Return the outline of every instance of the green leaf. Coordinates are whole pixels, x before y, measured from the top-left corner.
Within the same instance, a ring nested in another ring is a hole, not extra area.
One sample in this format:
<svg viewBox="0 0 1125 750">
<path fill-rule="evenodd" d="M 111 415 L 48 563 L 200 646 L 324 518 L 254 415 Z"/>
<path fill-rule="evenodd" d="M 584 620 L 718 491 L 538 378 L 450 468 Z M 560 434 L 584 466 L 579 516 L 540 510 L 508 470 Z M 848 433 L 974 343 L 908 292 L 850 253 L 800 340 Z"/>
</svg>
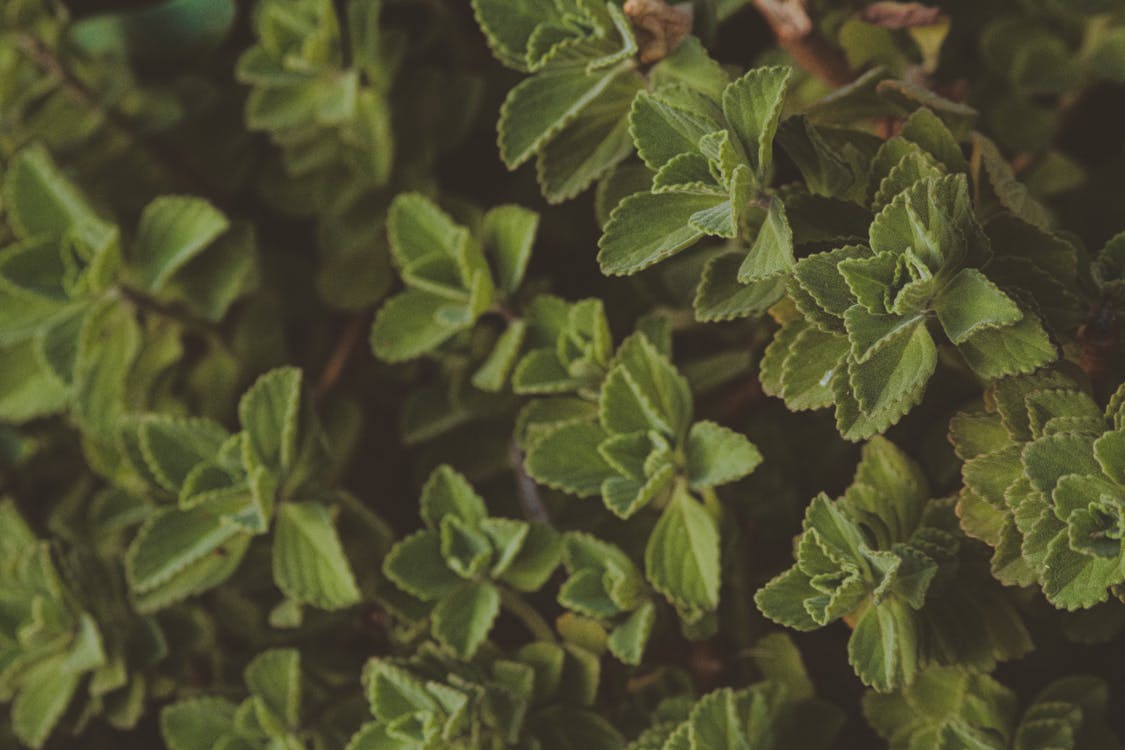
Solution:
<svg viewBox="0 0 1125 750">
<path fill-rule="evenodd" d="M 752 750 L 745 736 L 744 726 L 745 718 L 739 715 L 739 708 L 735 693 L 728 687 L 708 694 L 699 700 L 693 708 L 689 719 L 691 743 L 693 748 L 714 748 L 714 750 Z"/>
<path fill-rule="evenodd" d="M 246 668 L 244 673 L 246 685 L 252 694 L 262 699 L 269 710 L 289 728 L 296 729 L 300 723 L 301 689 L 300 654 L 296 649 L 271 649 L 256 656 Z"/>
<path fill-rule="evenodd" d="M 722 96 L 723 113 L 741 142 L 745 154 L 759 186 L 767 185 L 772 174 L 772 158 L 773 140 L 775 136 L 792 70 L 785 67 L 754 68 L 727 87 Z"/>
<path fill-rule="evenodd" d="M 290 599 L 328 610 L 342 609 L 358 603 L 361 597 L 332 520 L 326 507 L 318 502 L 289 502 L 280 505 L 273 544 L 272 563 L 274 579 L 279 588 Z"/>
<path fill-rule="evenodd" d="M 387 231 L 392 253 L 399 266 L 405 269 L 414 266 L 416 262 L 436 254 L 451 259 L 455 258 L 467 237 L 467 230 L 459 226 L 443 211 L 428 198 L 418 193 L 402 193 L 395 198 L 387 212 Z"/>
<path fill-rule="evenodd" d="M 698 91 L 685 86 L 673 85 L 642 92 L 634 98 L 629 118 L 629 128 L 641 158 L 652 171 L 658 171 L 676 157 L 685 154 L 697 154 L 699 141 L 704 136 L 722 129 L 722 113 L 714 101 Z"/>
<path fill-rule="evenodd" d="M 138 419 L 135 426 L 138 450 L 144 462 L 144 468 L 167 491 L 178 494 L 187 477 L 198 464 L 213 459 L 229 436 L 222 427 L 206 419 L 179 418 L 163 415 L 147 415 Z"/>
<path fill-rule="evenodd" d="M 650 425 L 670 436 L 678 443 L 686 436 L 693 410 L 693 400 L 689 383 L 676 369 L 668 357 L 661 353 L 648 337 L 639 332 L 625 339 L 618 351 L 616 359 L 616 368 L 623 369 L 628 385 Z M 603 400 L 601 407 L 603 423 L 610 429 L 616 429 L 615 422 L 606 418 L 607 410 L 612 410 L 614 405 Z"/>
<path fill-rule="evenodd" d="M 467 582 L 455 591 L 441 599 L 432 614 L 432 625 L 434 636 L 442 643 L 464 658 L 471 658 L 487 637 L 500 610 L 500 594 L 494 585 L 485 581 Z"/>
<path fill-rule="evenodd" d="M 539 215 L 535 212 L 516 205 L 505 205 L 493 208 L 485 214 L 482 224 L 482 243 L 485 254 L 492 264 L 500 288 L 510 294 L 518 289 L 523 279 L 531 254 L 539 223 Z"/>
<path fill-rule="evenodd" d="M 421 517 L 428 527 L 436 529 L 440 525 L 443 518 L 449 515 L 455 516 L 469 526 L 475 526 L 487 517 L 488 513 L 484 502 L 476 493 L 466 478 L 448 465 L 442 465 L 432 472 L 422 490 L 420 502 Z"/>
<path fill-rule="evenodd" d="M 869 608 L 859 619 L 848 643 L 848 654 L 850 662 L 863 683 L 884 692 L 908 685 L 913 681 L 919 666 L 919 654 L 921 639 L 914 614 L 905 603 L 895 599 L 889 599 L 878 605 Z"/>
<path fill-rule="evenodd" d="M 1108 557 L 1084 554 L 1073 549 L 1073 544 L 1066 533 L 1059 533 L 1049 543 L 1044 563 L 1043 592 L 1049 602 L 1057 608 L 1068 610 L 1087 609 L 1108 599 L 1110 587 L 1121 583 L 1125 578 L 1125 571 L 1120 556 Z"/>
<path fill-rule="evenodd" d="M 528 524 L 528 533 L 518 552 L 504 570 L 498 574 L 500 579 L 517 590 L 527 592 L 539 590 L 549 579 L 559 564 L 562 556 L 562 537 L 547 522 L 533 521 Z"/>
<path fill-rule="evenodd" d="M 967 268 L 961 270 L 935 298 L 933 305 L 937 317 L 950 340 L 955 344 L 962 344 L 974 333 L 982 329 L 1004 326 L 1016 323 L 1023 317 L 1023 313 L 1012 299 L 1002 291 L 978 270 Z"/>
<path fill-rule="evenodd" d="M 160 726 L 163 739 L 171 750 L 211 750 L 223 735 L 232 730 L 236 706 L 227 700 L 214 697 L 198 697 L 177 702 L 164 708 L 160 714 Z"/>
<path fill-rule="evenodd" d="M 973 133 L 973 142 L 993 190 L 1003 207 L 1022 220 L 1040 229 L 1048 229 L 1051 222 L 1050 212 L 1031 195 L 1027 187 L 1017 179 L 1010 165 L 993 142 L 979 133 Z"/>
<path fill-rule="evenodd" d="M 294 465 L 298 445 L 301 402 L 302 372 L 294 367 L 276 368 L 261 376 L 241 398 L 238 407 L 239 419 L 245 434 L 244 444 L 257 465 L 265 466 L 277 474 L 284 476 Z"/>
<path fill-rule="evenodd" d="M 709 421 L 701 421 L 692 425 L 686 444 L 687 462 L 687 474 L 690 486 L 695 489 L 724 484 L 747 475 L 763 460 L 757 448 L 743 435 Z"/>
<path fill-rule="evenodd" d="M 542 24 L 547 24 L 557 20 L 558 10 L 550 0 L 519 0 L 512 2 L 505 0 L 473 0 L 472 4 L 476 20 L 486 37 L 493 52 L 502 63 L 520 70 L 525 69 L 529 41 L 536 29 Z"/>
<path fill-rule="evenodd" d="M 501 108 L 498 125 L 500 156 L 509 169 L 514 169 L 526 161 L 568 125 L 616 79 L 619 71 L 615 68 L 588 73 L 582 68 L 566 68 L 558 70 L 542 72 L 522 81 L 510 91 Z"/>
<path fill-rule="evenodd" d="M 643 82 L 634 70 L 626 70 L 617 76 L 586 108 L 539 151 L 537 163 L 537 177 L 543 193 L 549 202 L 558 203 L 573 198 L 632 153 L 633 146 L 628 127 L 629 105 Z"/>
<path fill-rule="evenodd" d="M 472 376 L 472 384 L 481 390 L 496 393 L 503 389 L 509 374 L 514 366 L 522 348 L 527 328 L 525 320 L 513 320 L 497 340 L 495 345 L 485 361 Z"/>
<path fill-rule="evenodd" d="M 94 227 L 105 233 L 113 231 L 111 227 L 102 222 L 84 197 L 64 175 L 46 149 L 37 145 L 24 148 L 9 160 L 4 176 L 2 188 L 5 212 L 18 236 L 25 238 L 41 236 L 56 242 L 74 228 L 83 225 Z"/>
<path fill-rule="evenodd" d="M 787 218 L 784 204 L 776 197 L 771 197 L 765 221 L 760 228 L 749 253 L 739 269 L 738 280 L 743 283 L 758 281 L 789 272 L 795 264 L 793 246 L 793 234 Z"/>
<path fill-rule="evenodd" d="M 788 352 L 781 366 L 779 394 L 790 410 L 797 411 L 823 408 L 833 404 L 832 381 L 846 368 L 845 360 L 850 347 L 847 337 L 820 330 L 812 326 L 803 326 L 788 345 Z"/>
<path fill-rule="evenodd" d="M 142 286 L 150 291 L 159 291 L 176 272 L 205 249 L 229 228 L 230 224 L 225 216 L 205 200 L 186 196 L 161 196 L 147 205 L 141 217 L 130 258 L 130 262 Z"/>
<path fill-rule="evenodd" d="M 924 324 L 919 322 L 894 332 L 887 343 L 880 347 L 864 362 L 849 362 L 849 383 L 860 406 L 867 414 L 904 410 L 920 400 L 926 384 L 935 369 L 937 361 L 937 349 Z"/>
<path fill-rule="evenodd" d="M 689 247 L 703 237 L 705 232 L 689 222 L 699 213 L 717 207 L 727 201 L 727 195 L 692 193 L 670 192 L 666 193 L 639 193 L 626 197 L 614 210 L 599 242 L 598 261 L 604 274 L 612 276 L 629 275 L 642 270 Z"/>
<path fill-rule="evenodd" d="M 693 303 L 696 320 L 703 322 L 717 322 L 763 313 L 783 296 L 787 281 L 784 275 L 775 275 L 754 283 L 746 284 L 738 282 L 738 271 L 747 258 L 737 251 L 718 255 L 710 259 L 704 267 Z"/>
<path fill-rule="evenodd" d="M 546 433 L 531 446 L 526 459 L 526 467 L 529 475 L 539 483 L 583 497 L 591 497 L 600 493 L 602 482 L 616 474 L 598 452 L 597 447 L 607 437 L 604 431 L 597 423 L 581 422 L 564 424 Z"/>
<path fill-rule="evenodd" d="M 494 551 L 488 537 L 475 527 L 471 527 L 456 516 L 448 515 L 443 518 L 440 525 L 441 553 L 450 569 L 465 579 L 474 579 L 482 576 L 489 566 L 493 558 Z"/>
<path fill-rule="evenodd" d="M 436 601 L 456 589 L 462 581 L 446 564 L 442 555 L 440 533 L 428 530 L 414 533 L 397 542 L 384 559 L 382 567 L 384 574 L 399 587 L 408 593 L 424 601 Z"/>
<path fill-rule="evenodd" d="M 655 588 L 677 607 L 686 610 L 713 610 L 718 606 L 720 585 L 720 544 L 719 533 L 715 520 L 702 505 L 685 490 L 679 487 L 662 514 L 648 541 L 645 552 L 645 575 Z"/>
<path fill-rule="evenodd" d="M 186 565 L 165 583 L 142 593 L 134 592 L 133 599 L 136 611 L 140 613 L 152 613 L 193 596 L 209 590 L 223 583 L 237 570 L 247 550 L 251 536 L 245 533 L 238 533 L 206 555 Z"/>
<path fill-rule="evenodd" d="M 131 587 L 136 593 L 144 594 L 167 582 L 192 563 L 213 553 L 229 540 L 240 533 L 239 528 L 225 519 L 224 515 L 238 510 L 245 500 L 221 497 L 205 501 L 186 509 L 170 508 L 160 510 L 151 515 L 141 528 L 125 556 L 126 573 Z"/>
<path fill-rule="evenodd" d="M 396 363 L 416 358 L 435 349 L 454 335 L 472 326 L 475 317 L 466 305 L 453 304 L 447 298 L 428 292 L 410 289 L 387 300 L 377 313 L 370 334 L 370 343 L 375 355 L 387 362 Z"/>
<path fill-rule="evenodd" d="M 955 137 L 938 116 L 926 107 L 921 107 L 913 112 L 903 125 L 899 133 L 900 137 L 919 146 L 932 156 L 951 173 L 968 171 L 968 163 Z"/>
<path fill-rule="evenodd" d="M 38 749 L 44 745 L 70 703 L 79 685 L 80 676 L 64 668 L 62 655 L 35 664 L 24 676 L 24 684 L 12 702 L 11 713 L 11 731 L 24 745 Z"/>
<path fill-rule="evenodd" d="M 0 371 L 0 419 L 12 423 L 20 423 L 56 412 L 64 408 L 68 399 L 67 387 L 51 374 L 36 351 L 34 339 L 28 339 L 23 342 L 0 348 L 0 357 L 4 364 Z"/>
<path fill-rule="evenodd" d="M 92 431 L 107 434 L 113 430 L 123 409 L 126 392 L 127 374 L 141 346 L 141 331 L 133 313 L 127 306 L 108 299 L 86 318 L 79 341 L 79 349 L 75 365 L 74 410 L 79 422 Z"/>
<path fill-rule="evenodd" d="M 624 623 L 617 626 L 611 633 L 607 642 L 608 649 L 623 663 L 634 666 L 641 664 L 645 648 L 651 635 L 655 623 L 656 615 L 655 605 L 651 602 L 645 602 L 626 619 Z"/>
<path fill-rule="evenodd" d="M 970 335 L 958 348 L 967 363 L 982 379 L 992 379 L 1020 373 L 1028 373 L 1056 359 L 1058 353 L 1040 322 L 1034 315 L 1027 313 L 1020 321 L 1012 325 L 995 328 L 983 328 Z"/>
</svg>

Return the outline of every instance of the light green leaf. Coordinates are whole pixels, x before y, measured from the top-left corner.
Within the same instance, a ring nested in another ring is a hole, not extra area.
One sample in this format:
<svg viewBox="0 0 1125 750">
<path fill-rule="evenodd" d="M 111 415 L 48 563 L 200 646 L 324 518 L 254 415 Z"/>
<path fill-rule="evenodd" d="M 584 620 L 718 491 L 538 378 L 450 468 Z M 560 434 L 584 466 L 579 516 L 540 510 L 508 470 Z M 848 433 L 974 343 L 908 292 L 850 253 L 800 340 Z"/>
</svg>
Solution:
<svg viewBox="0 0 1125 750">
<path fill-rule="evenodd" d="M 514 169 L 526 161 L 569 124 L 617 78 L 618 68 L 612 68 L 589 73 L 582 68 L 566 68 L 558 70 L 542 72 L 524 80 L 511 90 L 501 108 L 498 126 L 499 136 L 498 142 L 502 159 L 509 169 Z"/>
<path fill-rule="evenodd" d="M 957 347 L 968 365 L 982 378 L 989 380 L 1013 374 L 1030 372 L 1056 359 L 1058 353 L 1038 319 L 1030 313 L 1025 313 L 1023 318 L 1013 325 L 995 328 L 980 328 Z"/>
<path fill-rule="evenodd" d="M 424 601 L 435 601 L 455 590 L 462 581 L 446 564 L 442 555 L 440 535 L 437 531 L 426 530 L 414 533 L 397 542 L 384 559 L 382 567 L 384 574 L 401 589 Z"/>
<path fill-rule="evenodd" d="M 0 420 L 13 423 L 19 423 L 47 415 L 63 409 L 68 399 L 66 386 L 51 374 L 36 351 L 34 339 L 28 339 L 22 342 L 0 348 L 0 358 L 3 362 L 0 372 Z"/>
<path fill-rule="evenodd" d="M 229 436 L 223 428 L 211 420 L 175 417 L 167 415 L 147 415 L 138 419 L 134 426 L 137 448 L 144 463 L 143 468 L 167 491 L 178 494 L 186 478 L 198 464 L 213 459 Z"/>
<path fill-rule="evenodd" d="M 488 568 L 493 558 L 494 551 L 488 537 L 477 528 L 469 526 L 457 516 L 448 515 L 441 519 L 440 530 L 442 556 L 451 570 L 466 579 L 475 579 L 481 577 Z"/>
<path fill-rule="evenodd" d="M 244 446 L 257 465 L 261 465 L 282 476 L 293 468 L 298 444 L 301 401 L 302 371 L 293 367 L 276 368 L 261 376 L 241 398 L 238 405 L 239 419 L 245 433 Z"/>
<path fill-rule="evenodd" d="M 225 699 L 213 697 L 198 697 L 177 702 L 164 708 L 160 714 L 160 726 L 163 739 L 171 750 L 211 750 L 222 736 L 232 730 L 236 705 Z"/>
<path fill-rule="evenodd" d="M 784 205 L 778 197 L 771 197 L 766 218 L 759 230 L 753 245 L 738 271 L 738 281 L 745 283 L 762 280 L 790 271 L 795 264 L 793 246 L 793 234 L 788 221 Z"/>
<path fill-rule="evenodd" d="M 954 344 L 962 344 L 974 333 L 982 329 L 999 327 L 1016 323 L 1023 317 L 1023 313 L 1012 299 L 1002 291 L 978 270 L 967 268 L 961 270 L 938 295 L 933 302 L 934 311 L 947 335 Z"/>
<path fill-rule="evenodd" d="M 493 52 L 502 63 L 523 71 L 526 65 L 527 49 L 531 36 L 540 24 L 546 24 L 557 20 L 558 9 L 551 0 L 473 0 L 472 4 L 476 20 L 486 37 Z"/>
<path fill-rule="evenodd" d="M 272 564 L 275 583 L 291 599 L 323 609 L 334 610 L 348 607 L 360 601 L 360 593 L 327 508 L 318 502 L 290 502 L 280 505 L 273 545 Z"/>
<path fill-rule="evenodd" d="M 629 275 L 642 270 L 689 247 L 704 236 L 704 232 L 690 223 L 693 216 L 699 212 L 715 208 L 728 200 L 723 194 L 671 193 L 639 193 L 626 197 L 614 210 L 599 242 L 598 260 L 603 273 L 612 276 Z"/>
<path fill-rule="evenodd" d="M 772 158 L 773 140 L 775 136 L 791 74 L 791 69 L 783 67 L 755 68 L 726 87 L 722 99 L 723 112 L 741 143 L 758 185 L 763 186 L 768 183 L 772 174 Z"/>
<path fill-rule="evenodd" d="M 79 685 L 80 675 L 64 668 L 62 662 L 64 657 L 60 655 L 38 663 L 23 676 L 23 686 L 12 701 L 11 714 L 11 731 L 22 743 L 33 748 L 42 747 L 61 718 Z"/>
<path fill-rule="evenodd" d="M 634 70 L 626 70 L 617 76 L 582 112 L 539 151 L 537 163 L 537 177 L 543 193 L 549 202 L 558 203 L 574 197 L 628 156 L 634 147 L 628 128 L 629 105 L 643 82 Z"/>
<path fill-rule="evenodd" d="M 237 570 L 247 550 L 251 536 L 245 533 L 238 533 L 212 551 L 185 566 L 166 582 L 142 593 L 134 592 L 132 599 L 138 613 L 152 613 L 222 584 Z"/>
<path fill-rule="evenodd" d="M 607 641 L 607 646 L 611 653 L 624 663 L 630 665 L 635 666 L 640 664 L 654 625 L 656 617 L 655 605 L 651 602 L 645 602 L 626 619 L 624 623 L 617 626 L 611 633 Z"/>
<path fill-rule="evenodd" d="M 763 313 L 784 295 L 787 281 L 784 275 L 775 275 L 754 283 L 744 284 L 738 281 L 739 268 L 748 257 L 736 252 L 720 254 L 710 259 L 705 266 L 693 302 L 693 309 L 697 320 L 703 322 L 717 322 Z"/>
<path fill-rule="evenodd" d="M 49 237 L 56 242 L 78 225 L 100 226 L 100 231 L 108 233 L 113 228 L 102 222 L 84 197 L 61 171 L 46 148 L 37 145 L 24 148 L 8 161 L 3 180 L 4 209 L 17 235 L 23 238 L 40 236 Z"/>
<path fill-rule="evenodd" d="M 720 544 L 719 533 L 715 520 L 702 505 L 685 490 L 681 488 L 674 493 L 648 540 L 645 552 L 645 566 L 646 576 L 653 586 L 678 608 L 689 610 L 713 610 L 718 606 L 720 585 Z"/>
<path fill-rule="evenodd" d="M 127 551 L 125 558 L 126 573 L 131 587 L 136 593 L 144 594 L 167 582 L 192 563 L 212 553 L 233 537 L 239 534 L 239 527 L 223 519 L 225 514 L 236 512 L 246 500 L 218 497 L 186 509 L 170 508 L 160 510 L 151 515 L 140 530 Z"/>
<path fill-rule="evenodd" d="M 859 619 L 848 643 L 849 661 L 864 684 L 885 692 L 910 684 L 917 673 L 922 634 L 918 630 L 915 616 L 905 603 L 895 599 L 889 599 L 879 605 L 870 607 Z"/>
<path fill-rule="evenodd" d="M 693 410 L 693 400 L 689 383 L 676 369 L 670 360 L 642 333 L 636 333 L 625 340 L 617 352 L 616 368 L 622 368 L 627 376 L 626 380 L 650 425 L 660 430 L 678 443 L 686 436 Z M 609 427 L 614 423 L 606 419 L 604 410 L 609 408 L 603 400 L 603 423 Z"/>
<path fill-rule="evenodd" d="M 159 291 L 172 275 L 205 249 L 230 227 L 227 217 L 205 200 L 186 196 L 160 196 L 147 205 L 142 214 L 129 260 L 142 286 L 152 291 Z"/>
<path fill-rule="evenodd" d="M 482 224 L 482 243 L 485 255 L 492 265 L 499 288 L 510 294 L 518 289 L 526 271 L 539 225 L 539 215 L 535 212 L 516 205 L 504 205 L 493 208 L 485 214 Z"/>
<path fill-rule="evenodd" d="M 690 486 L 695 489 L 724 484 L 747 475 L 763 460 L 757 448 L 742 434 L 708 421 L 701 421 L 692 425 L 686 444 L 687 464 L 687 474 Z"/>
<path fill-rule="evenodd" d="M 466 305 L 453 304 L 447 298 L 420 290 L 408 289 L 386 301 L 376 315 L 370 334 L 370 343 L 375 355 L 391 364 L 413 359 L 431 351 L 459 332 L 472 326 L 475 317 Z"/>
<path fill-rule="evenodd" d="M 401 268 L 411 268 L 420 260 L 435 254 L 451 259 L 456 257 L 468 234 L 467 230 L 459 226 L 443 211 L 428 198 L 418 193 L 405 193 L 397 195 L 387 212 L 387 231 L 393 256 Z"/>
<path fill-rule="evenodd" d="M 701 138 L 722 128 L 722 114 L 716 102 L 700 92 L 685 86 L 673 85 L 639 93 L 633 101 L 629 119 L 629 127 L 640 157 L 652 171 L 657 171 L 677 156 L 698 153 L 698 145 Z"/>
<path fill-rule="evenodd" d="M 75 368 L 74 401 L 75 414 L 81 424 L 96 432 L 108 433 L 116 427 L 117 420 L 123 409 L 128 372 L 141 346 L 141 331 L 132 310 L 127 306 L 112 300 L 108 300 L 90 313 L 83 326 Z"/>
<path fill-rule="evenodd" d="M 936 367 L 937 349 L 922 321 L 892 333 L 889 341 L 879 348 L 864 362 L 849 361 L 849 383 L 861 408 L 869 415 L 911 406 L 920 400 L 926 384 Z"/>
<path fill-rule="evenodd" d="M 497 340 L 492 350 L 483 364 L 474 373 L 471 380 L 474 386 L 484 391 L 495 393 L 502 390 L 522 348 L 527 328 L 525 320 L 518 319 L 511 322 Z"/>
<path fill-rule="evenodd" d="M 422 490 L 420 502 L 421 517 L 428 527 L 437 528 L 446 515 L 453 515 L 470 526 L 475 526 L 489 515 L 484 502 L 476 493 L 466 478 L 448 465 L 442 465 L 432 472 Z"/>
<path fill-rule="evenodd" d="M 745 717 L 740 715 L 738 702 L 732 689 L 724 688 L 708 694 L 699 700 L 693 708 L 689 719 L 691 743 L 693 748 L 707 748 L 717 750 L 752 750 L 746 738 L 744 728 L 746 721 Z"/>
<path fill-rule="evenodd" d="M 300 653 L 295 649 L 271 649 L 256 656 L 246 668 L 244 673 L 246 685 L 252 694 L 262 699 L 269 710 L 289 728 L 296 729 L 300 723 L 301 691 Z"/>
<path fill-rule="evenodd" d="M 897 335 L 924 323 L 924 317 L 916 314 L 901 316 L 892 314 L 872 313 L 860 304 L 847 309 L 844 316 L 845 330 L 849 340 L 852 359 L 858 363 L 864 363 L 885 346 L 894 342 Z"/>
<path fill-rule="evenodd" d="M 605 431 L 596 423 L 574 422 L 562 425 L 546 433 L 531 446 L 526 459 L 526 467 L 529 475 L 539 483 L 583 497 L 590 497 L 600 494 L 602 482 L 616 474 L 598 452 L 597 447 L 606 436 Z"/>
<path fill-rule="evenodd" d="M 544 522 L 534 521 L 529 524 L 527 536 L 515 557 L 499 575 L 500 579 L 520 591 L 537 591 L 548 581 L 561 560 L 563 547 L 562 537 L 548 524 Z"/>
<path fill-rule="evenodd" d="M 788 408 L 793 411 L 817 409 L 831 405 L 833 398 L 832 381 L 846 368 L 845 361 L 850 346 L 847 337 L 824 331 L 812 326 L 805 325 L 798 330 L 788 347 L 788 353 L 781 366 L 779 395 L 783 398 Z"/>
<path fill-rule="evenodd" d="M 435 637 L 463 658 L 471 658 L 487 637 L 499 613 L 500 605 L 500 594 L 494 585 L 485 581 L 467 582 L 458 589 L 441 599 L 432 614 L 432 628 Z"/>
</svg>

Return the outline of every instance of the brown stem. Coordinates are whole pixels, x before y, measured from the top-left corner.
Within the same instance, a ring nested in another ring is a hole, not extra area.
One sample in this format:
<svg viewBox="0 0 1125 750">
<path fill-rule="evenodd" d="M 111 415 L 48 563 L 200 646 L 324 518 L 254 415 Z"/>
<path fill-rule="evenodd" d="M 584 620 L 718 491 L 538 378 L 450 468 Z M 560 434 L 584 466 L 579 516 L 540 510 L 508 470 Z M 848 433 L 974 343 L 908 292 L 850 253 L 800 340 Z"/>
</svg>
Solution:
<svg viewBox="0 0 1125 750">
<path fill-rule="evenodd" d="M 537 486 L 525 470 L 524 465 L 524 455 L 514 437 L 510 445 L 510 457 L 518 491 L 521 508 L 526 518 L 531 521 L 540 521 L 546 523 L 550 521 L 549 515 L 540 495 Z"/>
<path fill-rule="evenodd" d="M 336 384 L 359 340 L 367 316 L 365 311 L 353 316 L 346 326 L 322 371 L 314 390 L 314 396 L 317 401 L 323 400 Z"/>
<path fill-rule="evenodd" d="M 805 8 L 805 0 L 754 0 L 755 6 L 771 27 L 780 46 L 787 51 L 797 64 L 809 73 L 832 87 L 842 86 L 852 81 L 854 76 L 843 54 L 834 48 L 816 32 Z"/>
</svg>

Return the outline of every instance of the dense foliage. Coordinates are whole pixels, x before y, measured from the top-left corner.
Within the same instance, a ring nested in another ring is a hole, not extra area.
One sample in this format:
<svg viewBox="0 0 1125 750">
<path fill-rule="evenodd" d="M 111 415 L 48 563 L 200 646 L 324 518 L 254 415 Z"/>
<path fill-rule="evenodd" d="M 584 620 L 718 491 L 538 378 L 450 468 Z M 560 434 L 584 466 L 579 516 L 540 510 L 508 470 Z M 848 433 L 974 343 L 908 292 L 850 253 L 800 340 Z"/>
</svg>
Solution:
<svg viewBox="0 0 1125 750">
<path fill-rule="evenodd" d="M 949 0 L 935 4 L 839 0 L 3 0 L 0 12 L 0 747 L 343 750 L 750 750 L 884 747 L 920 750 L 1110 750 L 1123 747 L 1125 554 L 1125 9 L 1123 0 Z"/>
</svg>

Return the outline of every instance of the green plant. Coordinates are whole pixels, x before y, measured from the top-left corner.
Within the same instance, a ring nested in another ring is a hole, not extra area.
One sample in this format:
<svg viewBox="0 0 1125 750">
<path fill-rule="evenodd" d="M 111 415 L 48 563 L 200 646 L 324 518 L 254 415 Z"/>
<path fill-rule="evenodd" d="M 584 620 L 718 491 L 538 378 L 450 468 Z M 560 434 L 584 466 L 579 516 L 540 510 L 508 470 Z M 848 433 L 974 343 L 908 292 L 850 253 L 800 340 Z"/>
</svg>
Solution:
<svg viewBox="0 0 1125 750">
<path fill-rule="evenodd" d="M 1125 722 L 1112 708 L 1125 686 L 1112 658 L 1125 635 L 1125 240 L 1119 208 L 1125 204 L 1125 5 L 1119 0 L 953 0 L 937 5 L 860 0 L 138 0 L 6 0 L 0 8 L 0 720 L 0 747 L 328 750 L 767 750 L 865 747 L 1114 750 Z"/>
</svg>

